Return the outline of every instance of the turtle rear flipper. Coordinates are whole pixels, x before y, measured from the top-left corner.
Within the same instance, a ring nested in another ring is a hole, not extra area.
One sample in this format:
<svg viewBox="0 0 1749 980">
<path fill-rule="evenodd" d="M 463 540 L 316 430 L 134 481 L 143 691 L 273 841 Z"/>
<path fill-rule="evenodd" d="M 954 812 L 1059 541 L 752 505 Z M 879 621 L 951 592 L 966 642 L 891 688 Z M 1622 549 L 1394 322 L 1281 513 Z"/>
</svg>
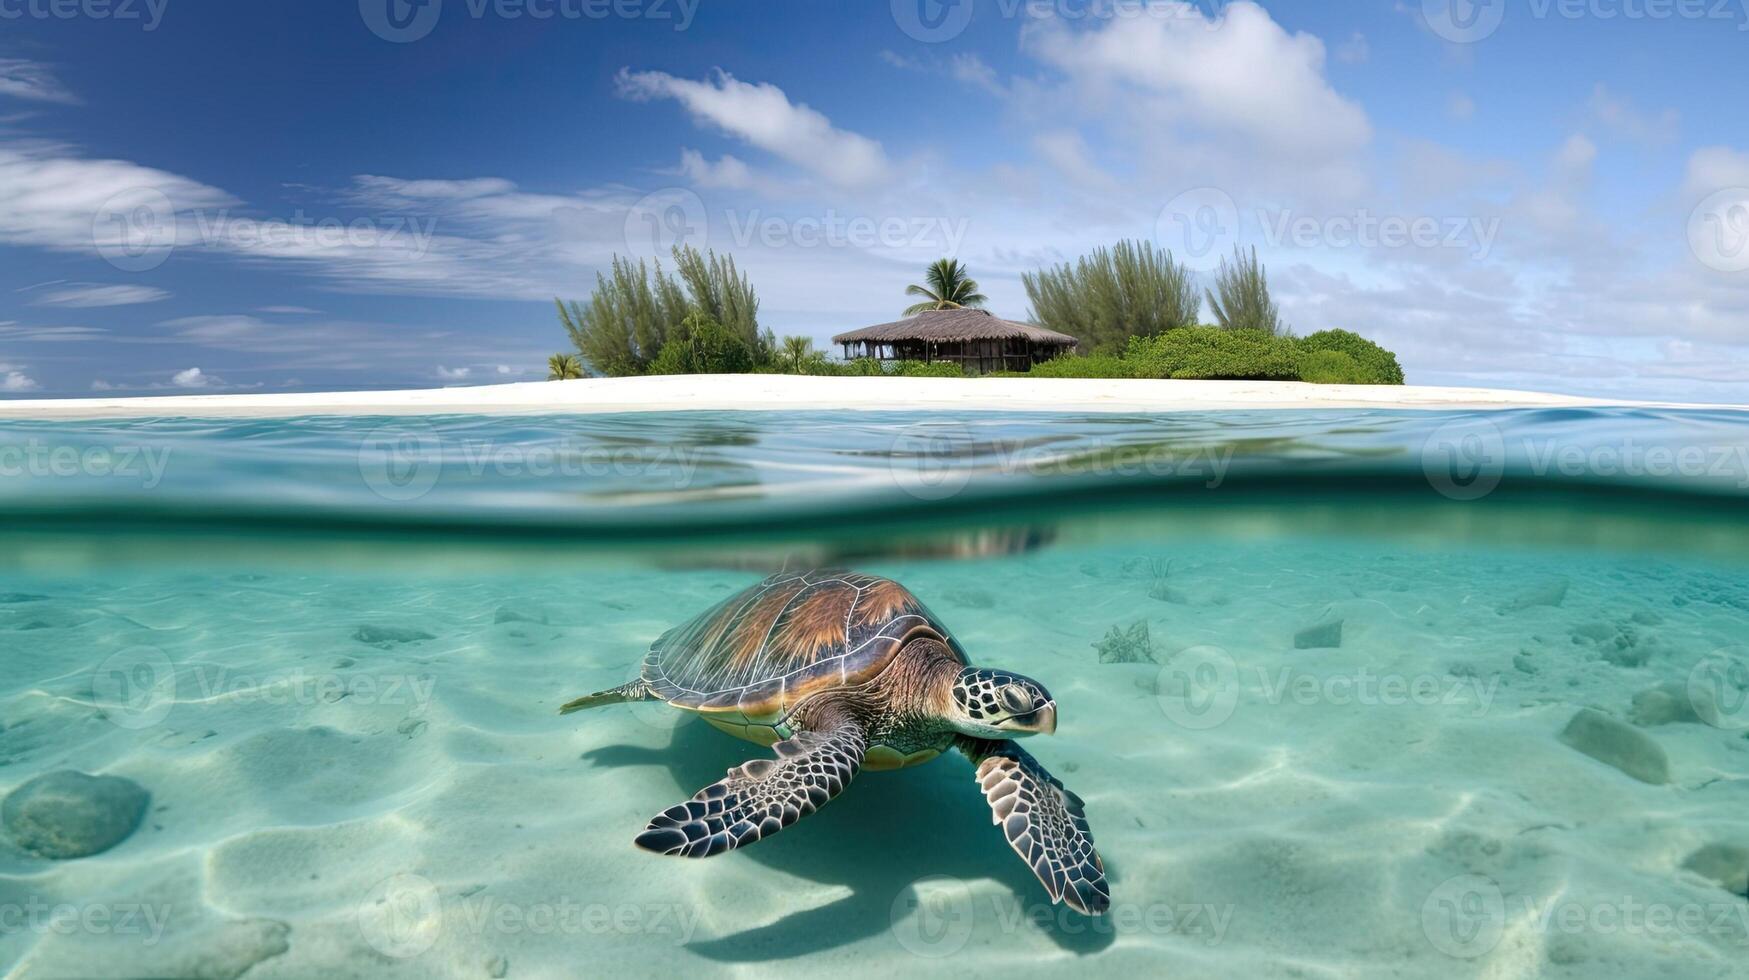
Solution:
<svg viewBox="0 0 1749 980">
<path fill-rule="evenodd" d="M 761 840 L 812 813 L 839 794 L 860 768 L 866 749 L 865 729 L 848 715 L 834 712 L 829 718 L 810 719 L 812 727 L 772 746 L 777 759 L 756 759 L 730 770 L 726 778 L 699 791 L 691 800 L 676 805 L 655 816 L 634 842 L 640 847 L 658 853 L 691 857 L 707 857 Z"/>
<path fill-rule="evenodd" d="M 1083 801 L 1040 765 L 1028 752 L 1012 742 L 960 737 L 957 746 L 974 761 L 977 778 L 992 809 L 993 822 L 1001 826 L 1011 848 L 1033 871 L 1055 901 L 1062 901 L 1083 914 L 1102 915 L 1110 906 L 1110 890 L 1084 811 Z"/>
<path fill-rule="evenodd" d="M 627 702 L 658 700 L 644 681 L 640 679 L 618 687 L 601 691 L 572 700 L 561 706 L 559 713 L 563 715 L 598 706 Z"/>
</svg>

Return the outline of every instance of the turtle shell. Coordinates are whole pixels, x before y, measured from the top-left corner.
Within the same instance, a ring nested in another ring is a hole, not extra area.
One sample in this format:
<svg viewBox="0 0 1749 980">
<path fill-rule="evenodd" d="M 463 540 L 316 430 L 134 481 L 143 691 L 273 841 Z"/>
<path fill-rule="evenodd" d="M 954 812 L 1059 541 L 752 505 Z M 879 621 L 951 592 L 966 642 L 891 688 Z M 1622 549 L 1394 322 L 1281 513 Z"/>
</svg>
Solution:
<svg viewBox="0 0 1749 980">
<path fill-rule="evenodd" d="M 920 633 L 943 641 L 963 663 L 966 655 L 938 620 L 910 591 L 891 579 L 840 570 L 779 573 L 727 599 L 655 641 L 643 664 L 642 677 L 657 696 L 675 706 L 758 724 L 772 724 L 786 716 L 801 699 L 830 687 L 861 684 L 880 675 L 907 642 Z"/>
</svg>

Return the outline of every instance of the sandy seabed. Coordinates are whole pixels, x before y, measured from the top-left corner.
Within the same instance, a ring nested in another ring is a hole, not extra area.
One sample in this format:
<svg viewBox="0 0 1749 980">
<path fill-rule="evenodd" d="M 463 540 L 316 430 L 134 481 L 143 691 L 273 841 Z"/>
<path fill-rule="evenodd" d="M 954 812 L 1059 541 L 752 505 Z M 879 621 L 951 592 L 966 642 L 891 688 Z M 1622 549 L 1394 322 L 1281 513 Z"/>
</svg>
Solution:
<svg viewBox="0 0 1749 980">
<path fill-rule="evenodd" d="M 153 794 L 143 826 L 111 851 L 78 860 L 47 862 L 0 841 L 0 908 L 108 909 L 107 925 L 15 917 L 0 930 L 0 971 L 15 977 L 136 977 L 982 976 L 1363 977 L 1741 978 L 1749 951 L 1749 907 L 1737 869 L 1696 869 L 1695 853 L 1749 844 L 1749 709 L 1703 721 L 1650 710 L 1645 691 L 1690 680 L 1709 658 L 1738 655 L 1749 620 L 1749 590 L 1739 568 L 1610 554 L 1409 550 L 1334 540 L 1208 540 L 1059 546 L 1035 554 L 952 563 L 875 563 L 924 598 L 981 664 L 1010 666 L 1046 682 L 1061 703 L 1061 730 L 1028 747 L 1083 798 L 1111 876 L 1114 914 L 1095 924 L 1054 907 L 1002 841 L 962 759 L 860 777 L 823 811 L 747 850 L 704 861 L 657 858 L 630 845 L 646 818 L 761 752 L 661 705 L 618 706 L 560 718 L 567 697 L 624 682 L 655 635 L 758 577 L 743 571 L 596 564 L 572 569 L 332 573 L 242 560 L 9 576 L 0 581 L 0 629 L 10 667 L 0 679 L 0 794 L 44 771 L 69 768 L 128 777 Z M 1666 760 L 1668 781 L 1648 784 L 1562 740 L 1560 732 L 1590 707 L 1643 735 Z M 170 663 L 175 680 L 156 697 L 122 698 L 95 652 Z M 1157 663 L 1102 663 L 1096 648 L 1114 629 L 1130 638 Z M 1299 649 L 1295 634 L 1336 621 L 1340 646 Z"/>
</svg>

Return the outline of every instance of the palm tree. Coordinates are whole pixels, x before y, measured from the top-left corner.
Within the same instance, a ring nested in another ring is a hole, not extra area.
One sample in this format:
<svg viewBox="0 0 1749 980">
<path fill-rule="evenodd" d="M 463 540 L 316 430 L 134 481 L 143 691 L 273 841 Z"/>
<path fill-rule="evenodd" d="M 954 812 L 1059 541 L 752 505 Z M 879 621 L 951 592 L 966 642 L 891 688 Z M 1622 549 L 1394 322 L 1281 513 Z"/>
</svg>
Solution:
<svg viewBox="0 0 1749 980">
<path fill-rule="evenodd" d="M 580 379 L 586 376 L 580 357 L 576 355 L 561 354 L 553 354 L 548 361 L 549 375 L 547 380 L 567 380 Z"/>
<path fill-rule="evenodd" d="M 977 281 L 971 279 L 965 266 L 957 260 L 944 258 L 930 265 L 926 273 L 927 286 L 914 284 L 907 287 L 906 295 L 924 297 L 925 301 L 913 305 L 905 310 L 905 315 L 909 316 L 928 311 L 981 306 L 987 298 L 978 291 Z"/>
</svg>

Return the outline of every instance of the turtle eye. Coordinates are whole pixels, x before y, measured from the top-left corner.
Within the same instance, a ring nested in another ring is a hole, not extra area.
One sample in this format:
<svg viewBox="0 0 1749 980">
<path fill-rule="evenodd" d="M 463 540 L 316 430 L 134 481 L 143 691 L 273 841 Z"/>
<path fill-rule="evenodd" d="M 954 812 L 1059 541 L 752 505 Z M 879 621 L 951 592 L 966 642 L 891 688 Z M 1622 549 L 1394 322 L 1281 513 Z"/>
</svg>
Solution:
<svg viewBox="0 0 1749 980">
<path fill-rule="evenodd" d="M 1001 699 L 1005 708 L 1012 713 L 1019 714 L 1030 712 L 1033 708 L 1034 702 L 1031 696 L 1023 686 L 1011 684 L 1003 688 L 1000 694 Z"/>
</svg>

